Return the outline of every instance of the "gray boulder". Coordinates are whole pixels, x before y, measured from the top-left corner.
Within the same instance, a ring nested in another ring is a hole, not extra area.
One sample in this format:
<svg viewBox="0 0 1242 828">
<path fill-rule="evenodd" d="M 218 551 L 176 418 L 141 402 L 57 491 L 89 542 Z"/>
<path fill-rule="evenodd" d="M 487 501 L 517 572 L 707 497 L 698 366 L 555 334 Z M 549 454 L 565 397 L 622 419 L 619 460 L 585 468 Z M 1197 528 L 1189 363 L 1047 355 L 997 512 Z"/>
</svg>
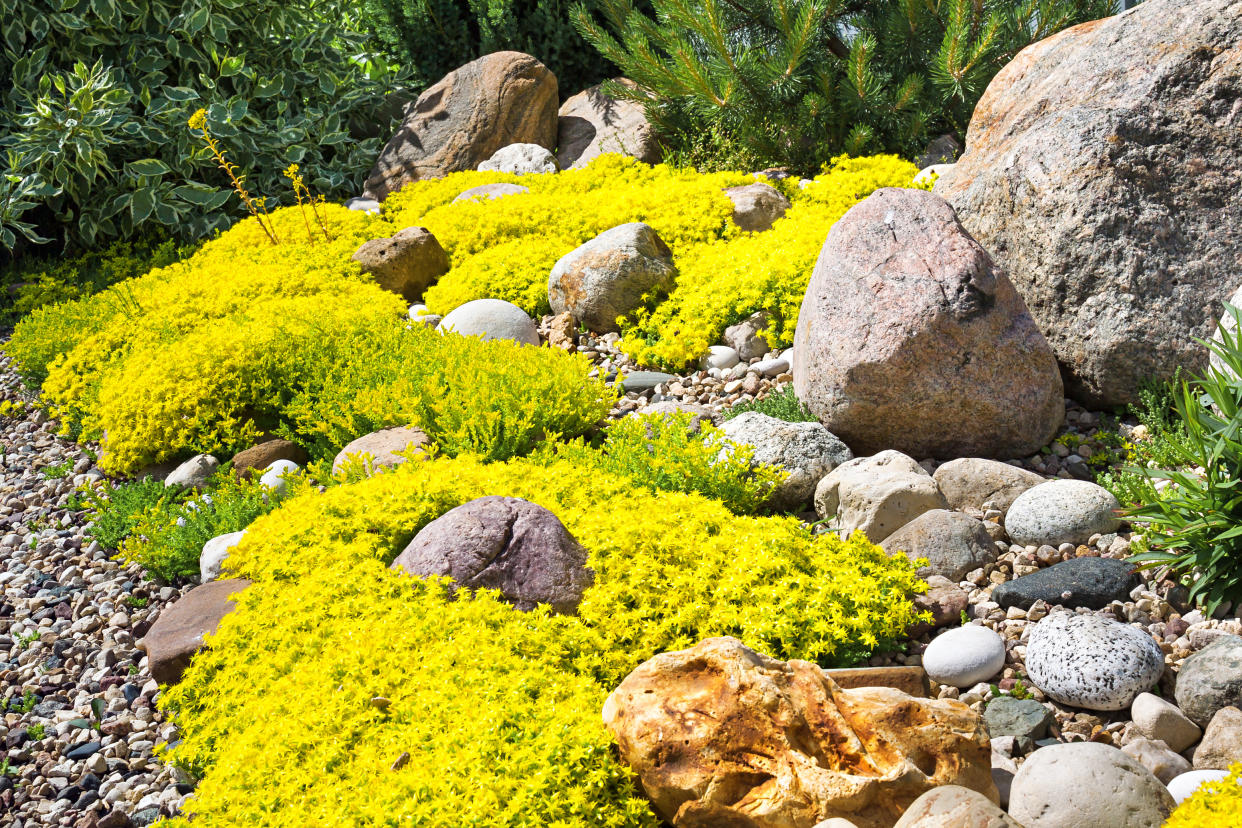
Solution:
<svg viewBox="0 0 1242 828">
<path fill-rule="evenodd" d="M 1174 801 L 1168 790 L 1147 768 L 1115 747 L 1092 742 L 1053 745 L 1037 750 L 1028 758 L 1014 778 L 1010 794 L 1009 815 L 1025 828 L 1084 828 L 1089 825 L 1104 828 L 1159 828 L 1174 808 Z"/>
<path fill-rule="evenodd" d="M 777 219 L 781 218 L 791 205 L 788 199 L 779 191 L 770 185 L 762 182 L 747 185 L 726 188 L 725 193 L 734 204 L 733 221 L 742 230 L 750 232 L 760 232 L 770 229 Z"/>
<path fill-rule="evenodd" d="M 1193 654 L 1184 661 L 1178 675 L 1175 692 L 1178 707 L 1200 728 L 1205 728 L 1218 711 L 1226 707 L 1242 707 L 1242 637 L 1230 635 L 1222 637 L 1207 647 Z"/>
<path fill-rule="evenodd" d="M 1051 439 L 1064 416 L 1063 388 L 1054 356 L 1004 271 L 962 227 L 950 206 L 929 192 L 884 187 L 853 207 L 830 229 L 802 303 L 795 336 L 794 385 L 798 397 L 831 430 L 862 454 L 893 448 L 918 457 L 1017 457 L 1032 453 Z"/>
<path fill-rule="evenodd" d="M 485 298 L 464 303 L 451 311 L 441 320 L 436 329 L 442 333 L 455 333 L 465 336 L 477 336 L 484 340 L 507 339 L 521 344 L 540 345 L 537 325 L 521 308 L 504 300 Z"/>
<path fill-rule="evenodd" d="M 506 182 L 485 184 L 470 188 L 460 193 L 453 199 L 452 203 L 474 200 L 490 201 L 512 195 L 520 194 L 529 192 L 529 188 L 524 186 Z"/>
<path fill-rule="evenodd" d="M 849 448 L 819 423 L 803 422 L 791 423 L 751 410 L 725 421 L 721 429 L 730 442 L 753 447 L 753 461 L 783 468 L 789 475 L 772 494 L 770 505 L 776 509 L 796 509 L 810 501 L 820 480 L 843 463 L 854 459 Z"/>
<path fill-rule="evenodd" d="M 419 576 L 448 576 L 460 585 L 473 589 L 495 589 L 520 610 L 527 611 L 545 603 L 558 613 L 573 614 L 594 577 L 586 565 L 587 553 L 551 511 L 519 498 L 489 496 L 472 500 L 451 510 L 425 526 L 396 558 L 390 567 Z"/>
<path fill-rule="evenodd" d="M 1161 649 L 1146 631 L 1102 616 L 1058 612 L 1046 617 L 1031 628 L 1026 654 L 1026 669 L 1031 682 L 1052 699 L 1062 704 L 1102 711 L 1112 711 L 1126 709 L 1137 696 L 1154 686 L 1164 672 L 1164 657 Z"/>
<path fill-rule="evenodd" d="M 218 460 L 214 456 L 207 454 L 199 454 L 180 464 L 166 477 L 164 482 L 166 487 L 177 487 L 189 489 L 198 489 L 204 487 L 219 466 Z"/>
<path fill-rule="evenodd" d="M 377 471 L 392 468 L 408 460 L 399 454 L 413 450 L 418 454 L 430 442 L 426 434 L 419 428 L 412 426 L 388 428 L 359 437 L 347 444 L 334 458 L 332 469 L 334 474 L 340 473 L 350 458 L 356 458 L 364 463 L 368 475 Z"/>
<path fill-rule="evenodd" d="M 514 143 L 499 149 L 487 160 L 478 165 L 478 171 L 491 171 L 519 175 L 553 173 L 559 170 L 554 154 L 545 147 L 531 143 Z"/>
<path fill-rule="evenodd" d="M 1046 482 L 1031 488 L 1016 498 L 1005 516 L 1006 531 L 1014 543 L 1025 546 L 1057 546 L 1062 543 L 1085 544 L 1093 534 L 1105 534 L 1115 531 L 1120 525 L 1120 504 L 1109 491 L 1098 485 L 1087 481 L 1062 479 Z"/>
<path fill-rule="evenodd" d="M 439 178 L 456 171 L 474 170 L 501 148 L 514 143 L 532 143 L 549 148 L 556 145 L 558 95 L 556 77 L 537 59 L 519 52 L 505 51 L 488 54 L 458 68 L 424 91 L 406 111 L 402 126 L 383 148 L 366 182 L 364 196 L 381 201 L 411 181 Z"/>
<path fill-rule="evenodd" d="M 862 531 L 872 543 L 880 543 L 895 531 L 927 511 L 947 508 L 945 499 L 931 476 L 911 458 L 896 451 L 885 451 L 870 457 L 853 459 L 837 467 L 819 482 L 814 495 L 815 510 L 844 539 L 855 531 Z"/>
<path fill-rule="evenodd" d="M 956 208 L 965 226 L 1007 268 L 1066 371 L 1070 396 L 1101 406 L 1131 402 L 1145 379 L 1171 377 L 1178 366 L 1195 373 L 1205 366 L 1206 352 L 1192 337 L 1208 337 L 1223 300 L 1237 284 L 1221 274 L 1242 261 L 1242 123 L 1234 106 L 1242 80 L 1242 65 L 1235 53 L 1242 36 L 1242 9 L 1237 0 L 1147 0 L 1124 14 L 1069 29 L 1024 49 L 994 77 L 975 109 L 967 135 L 966 152 L 934 187 Z"/>
<path fill-rule="evenodd" d="M 736 352 L 741 360 L 747 361 L 763 356 L 772 349 L 765 332 L 770 322 L 767 312 L 757 312 L 738 323 L 726 328 L 723 337 L 724 342 Z"/>
<path fill-rule="evenodd" d="M 650 164 L 658 163 L 661 157 L 659 144 L 641 103 L 627 98 L 615 98 L 603 93 L 601 85 L 595 85 L 569 98 L 561 107 L 558 114 L 558 157 L 563 168 L 567 169 L 584 167 L 602 154 L 615 153 L 630 156 Z M 632 90 L 639 89 L 635 83 L 625 78 L 615 78 L 614 82 Z"/>
<path fill-rule="evenodd" d="M 902 552 L 911 560 L 926 558 L 929 564 L 918 569 L 920 577 L 939 575 L 953 581 L 960 581 L 969 572 L 996 560 L 997 550 L 981 521 L 964 514 L 943 509 L 933 509 L 920 515 L 885 538 L 880 545 L 890 553 Z"/>
<path fill-rule="evenodd" d="M 933 476 L 948 502 L 950 509 L 983 512 L 985 503 L 992 503 L 998 511 L 1006 512 L 1017 497 L 1028 489 L 1045 482 L 1045 478 L 1034 472 L 999 461 L 980 458 L 959 458 L 940 465 Z"/>
<path fill-rule="evenodd" d="M 1070 609 L 1081 607 L 1100 609 L 1115 601 L 1128 601 L 1130 592 L 1142 582 L 1134 565 L 1122 560 L 1094 557 L 1081 557 L 1067 560 L 996 586 L 990 597 L 1003 608 L 1014 607 L 1028 609 L 1037 601 L 1044 601 L 1051 605 L 1060 604 Z"/>
<path fill-rule="evenodd" d="M 552 269 L 548 283 L 548 295 L 553 314 L 568 312 L 580 323 L 593 332 L 620 332 L 617 319 L 641 307 L 645 297 L 653 293 L 665 293 L 672 288 L 677 272 L 672 260 L 672 252 L 651 227 L 642 223 L 629 223 L 609 229 L 562 257 Z"/>
<path fill-rule="evenodd" d="M 351 257 L 381 288 L 399 294 L 408 302 L 414 302 L 442 275 L 450 270 L 450 262 L 447 254 L 434 236 L 427 229 L 420 227 L 408 227 L 388 238 L 373 239 L 364 243 Z"/>
</svg>

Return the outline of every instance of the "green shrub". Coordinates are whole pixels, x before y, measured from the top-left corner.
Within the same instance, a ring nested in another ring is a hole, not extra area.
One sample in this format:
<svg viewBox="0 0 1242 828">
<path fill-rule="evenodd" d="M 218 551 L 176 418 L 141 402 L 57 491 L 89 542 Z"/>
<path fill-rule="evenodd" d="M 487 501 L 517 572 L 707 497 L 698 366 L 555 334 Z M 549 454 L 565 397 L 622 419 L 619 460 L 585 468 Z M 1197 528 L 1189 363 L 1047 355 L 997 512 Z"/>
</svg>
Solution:
<svg viewBox="0 0 1242 828">
<path fill-rule="evenodd" d="M 14 302 L 0 308 L 0 323 L 11 322 L 41 307 L 88 297 L 123 280 L 140 276 L 155 268 L 165 267 L 192 254 L 197 248 L 193 245 L 179 245 L 175 240 L 153 236 L 134 240 L 114 242 L 101 250 L 88 252 L 76 257 L 60 257 L 44 260 L 27 258 L 11 264 L 0 272 L 0 291 L 12 291 Z"/>
<path fill-rule="evenodd" d="M 3 46 L 0 50 L 0 75 L 9 81 L 0 91 L 0 149 L 9 150 L 8 175 L 29 181 L 21 206 L 3 206 L 15 191 L 0 198 L 0 216 L 13 232 L 24 214 L 41 204 L 55 217 L 47 229 L 76 246 L 133 236 L 144 228 L 161 227 L 183 238 L 198 238 L 229 224 L 242 214 L 223 176 L 185 128 L 190 113 L 205 107 L 212 132 L 227 142 L 232 160 L 252 175 L 252 190 L 284 204 L 293 200 L 280 172 L 292 161 L 315 173 L 311 188 L 332 198 L 354 195 L 398 114 L 385 104 L 385 95 L 403 80 L 375 63 L 354 58 L 362 49 L 361 37 L 342 25 L 348 5 L 340 1 L 155 0 L 139 4 L 121 0 L 0 0 Z"/>
<path fill-rule="evenodd" d="M 615 73 L 616 69 L 581 38 L 570 21 L 570 3 L 559 0 L 536 2 L 532 0 L 363 0 L 361 23 L 372 33 L 390 59 L 412 69 L 420 85 L 429 85 L 468 61 L 496 51 L 511 50 L 527 53 L 541 61 L 556 75 L 562 100 Z"/>
<path fill-rule="evenodd" d="M 691 430 L 692 415 L 680 412 L 673 414 L 627 417 L 612 424 L 605 432 L 602 445 L 594 447 L 582 440 L 556 446 L 554 456 L 579 466 L 594 466 L 608 473 L 624 477 L 652 491 L 696 493 L 722 502 L 735 513 L 746 514 L 757 512 L 786 473 L 766 466 L 752 468 L 753 450 L 748 446 L 739 446 L 728 454 L 721 451 L 722 432 L 707 423 L 702 424 L 697 432 Z"/>
<path fill-rule="evenodd" d="M 775 391 L 760 399 L 737 404 L 725 410 L 724 415 L 725 419 L 731 419 L 743 413 L 754 411 L 788 422 L 818 422 L 818 420 L 796 396 L 792 383 L 788 383 L 779 390 Z"/>
<path fill-rule="evenodd" d="M 623 676 L 654 653 L 687 647 L 711 635 L 734 635 L 776 658 L 806 658 L 823 664 L 850 663 L 906 628 L 916 615 L 906 594 L 922 586 L 910 562 L 865 542 L 812 534 L 794 518 L 740 517 L 703 496 L 651 492 L 622 477 L 563 461 L 489 463 L 461 457 L 408 464 L 358 483 L 302 494 L 253 524 L 228 561 L 236 574 L 254 581 L 221 624 L 210 649 L 196 656 L 183 681 L 160 698 L 177 723 L 181 740 L 170 752 L 170 760 L 204 776 L 187 808 L 194 826 L 298 826 L 323 823 L 346 812 L 354 822 L 429 826 L 654 825 L 654 819 L 613 749 L 598 713 L 605 697 Z M 486 591 L 449 601 L 440 585 L 386 569 L 417 531 L 447 510 L 484 494 L 522 497 L 552 510 L 587 549 L 595 578 L 575 617 L 516 612 Z"/>
<path fill-rule="evenodd" d="M 1152 483 L 1147 500 L 1127 512 L 1130 520 L 1147 528 L 1144 539 L 1147 550 L 1131 559 L 1149 566 L 1166 566 L 1189 587 L 1191 600 L 1202 604 L 1210 615 L 1221 603 L 1242 601 L 1242 379 L 1242 339 L 1237 331 L 1238 309 L 1226 304 L 1227 313 L 1234 318 L 1235 329 L 1218 326 L 1219 340 L 1205 343 L 1221 364 L 1211 366 L 1204 375 L 1183 383 L 1172 401 L 1185 432 L 1184 439 L 1169 440 L 1162 449 L 1173 462 L 1161 470 L 1135 466 L 1134 470 Z M 1169 484 L 1157 493 L 1153 482 L 1166 480 Z"/>
<path fill-rule="evenodd" d="M 1156 497 L 1152 481 L 1137 468 L 1157 469 L 1176 466 L 1188 447 L 1184 423 L 1178 418 L 1175 401 L 1183 382 L 1180 368 L 1174 378 L 1166 381 L 1150 382 L 1140 389 L 1138 402 L 1129 406 L 1129 411 L 1148 432 L 1144 439 L 1133 438 L 1123 444 L 1128 466 L 1098 475 L 1097 482 L 1109 489 L 1122 505 L 1136 505 Z"/>
<path fill-rule="evenodd" d="M 612 93 L 644 103 L 649 117 L 674 145 L 696 156 L 698 138 L 708 125 L 731 147 L 752 147 L 765 165 L 785 165 L 808 175 L 837 153 L 892 152 L 914 158 L 929 135 L 950 132 L 963 136 L 974 106 L 994 74 L 1023 47 L 1074 24 L 1114 13 L 1116 0 L 1024 0 L 1008 3 L 949 0 L 937 3 L 879 0 L 875 2 L 787 2 L 783 0 L 710 0 L 692 5 L 674 0 L 652 0 L 653 15 L 630 0 L 600 0 L 598 13 L 579 5 L 574 20 L 588 41 L 640 86 L 639 90 L 612 88 Z"/>
<path fill-rule="evenodd" d="M 76 492 L 71 501 L 71 508 L 84 511 L 91 523 L 88 534 L 107 551 L 119 551 L 125 540 L 132 536 L 137 526 L 151 513 L 167 514 L 176 509 L 185 498 L 184 493 L 165 486 L 162 481 L 149 477 L 139 481 L 117 484 L 105 482 L 97 486 L 86 487 Z"/>
<path fill-rule="evenodd" d="M 524 455 L 543 440 L 577 436 L 595 427 L 608 414 L 617 393 L 600 382 L 586 378 L 592 366 L 586 357 L 551 349 L 517 345 L 505 340 L 484 341 L 476 337 L 446 336 L 422 325 L 389 324 L 338 336 L 316 348 L 303 374 L 300 390 L 282 410 L 286 436 L 303 443 L 315 459 L 331 459 L 345 444 L 362 435 L 391 426 L 415 424 L 424 430 L 440 452 L 451 457 L 464 452 L 495 460 Z"/>
</svg>

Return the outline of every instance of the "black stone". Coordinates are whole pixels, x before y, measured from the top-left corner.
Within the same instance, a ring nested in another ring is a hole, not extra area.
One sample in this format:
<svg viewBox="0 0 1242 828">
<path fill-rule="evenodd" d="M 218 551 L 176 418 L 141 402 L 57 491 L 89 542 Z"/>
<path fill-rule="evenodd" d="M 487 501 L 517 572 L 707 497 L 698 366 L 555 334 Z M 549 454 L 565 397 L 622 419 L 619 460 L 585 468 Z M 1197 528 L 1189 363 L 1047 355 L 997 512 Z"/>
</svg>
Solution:
<svg viewBox="0 0 1242 828">
<path fill-rule="evenodd" d="M 99 779 L 94 773 L 88 772 L 83 774 L 77 783 L 79 787 L 85 791 L 91 791 L 98 790 L 100 783 Z"/>
<path fill-rule="evenodd" d="M 56 798 L 58 800 L 64 799 L 65 800 L 75 801 L 82 795 L 82 791 L 80 787 L 76 785 L 69 785 L 60 791 Z"/>
<path fill-rule="evenodd" d="M 89 790 L 82 793 L 73 806 L 76 810 L 84 811 L 92 805 L 100 800 L 100 796 L 97 791 Z"/>
<path fill-rule="evenodd" d="M 127 683 L 121 687 L 122 693 L 128 704 L 132 705 L 135 700 L 141 696 L 141 689 L 137 686 L 131 683 Z"/>
<path fill-rule="evenodd" d="M 195 789 L 194 785 L 187 783 L 178 783 L 174 786 L 179 794 L 186 795 L 192 793 Z"/>
<path fill-rule="evenodd" d="M 1099 610 L 1115 600 L 1128 601 L 1129 593 L 1142 582 L 1133 564 L 1120 560 L 1108 558 L 1084 557 L 1071 559 L 995 587 L 990 597 L 1003 608 L 1014 606 L 1027 610 L 1039 599 L 1051 605 L 1061 604 L 1069 608 L 1085 607 Z"/>
<path fill-rule="evenodd" d="M 86 759 L 99 751 L 102 747 L 101 743 L 97 741 L 94 741 L 75 746 L 68 750 L 64 754 L 67 759 L 77 761 Z"/>
</svg>

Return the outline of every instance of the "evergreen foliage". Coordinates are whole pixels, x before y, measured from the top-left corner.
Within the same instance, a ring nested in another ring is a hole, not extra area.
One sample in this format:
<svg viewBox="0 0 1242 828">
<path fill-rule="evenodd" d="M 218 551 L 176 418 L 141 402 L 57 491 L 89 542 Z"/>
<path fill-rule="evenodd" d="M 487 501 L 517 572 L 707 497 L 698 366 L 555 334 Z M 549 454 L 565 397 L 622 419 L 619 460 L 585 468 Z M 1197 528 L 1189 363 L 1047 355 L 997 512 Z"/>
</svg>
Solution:
<svg viewBox="0 0 1242 828">
<path fill-rule="evenodd" d="M 653 0 L 654 15 L 646 14 L 630 0 L 599 0 L 598 15 L 584 5 L 576 6 L 573 19 L 585 38 L 640 86 L 638 90 L 612 89 L 612 93 L 644 102 L 651 120 L 678 146 L 693 145 L 706 132 L 744 151 L 756 152 L 768 162 L 810 173 L 835 153 L 895 152 L 913 158 L 929 135 L 950 132 L 963 135 L 975 104 L 994 74 L 1023 47 L 1073 24 L 1114 13 L 1117 0 L 708 0 Z M 717 149 L 705 161 L 728 162 Z"/>
<path fill-rule="evenodd" d="M 533 0 L 363 0 L 363 23 L 390 57 L 413 70 L 421 86 L 430 85 L 466 62 L 496 51 L 509 50 L 521 51 L 536 57 L 556 75 L 562 99 L 615 74 L 615 67 L 582 39 L 570 21 L 570 4 L 564 0 L 537 2 Z"/>
</svg>

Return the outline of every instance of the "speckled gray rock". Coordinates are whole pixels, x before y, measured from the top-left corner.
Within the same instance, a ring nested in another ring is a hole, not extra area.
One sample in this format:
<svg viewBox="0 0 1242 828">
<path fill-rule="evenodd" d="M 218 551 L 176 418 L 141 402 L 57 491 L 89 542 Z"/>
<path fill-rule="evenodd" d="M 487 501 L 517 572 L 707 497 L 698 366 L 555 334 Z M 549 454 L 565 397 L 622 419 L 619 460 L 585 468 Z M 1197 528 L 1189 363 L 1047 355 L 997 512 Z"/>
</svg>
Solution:
<svg viewBox="0 0 1242 828">
<path fill-rule="evenodd" d="M 436 328 L 443 333 L 453 332 L 466 336 L 477 336 L 485 340 L 506 339 L 522 344 L 538 345 L 540 341 L 536 324 L 522 309 L 507 301 L 487 298 L 466 302 L 448 313 Z"/>
<path fill-rule="evenodd" d="M 1031 471 L 999 461 L 981 458 L 959 458 L 940 465 L 933 476 L 948 502 L 950 509 L 983 511 L 983 504 L 991 502 L 998 511 L 1007 512 L 1014 500 L 1028 489 L 1045 482 L 1045 478 Z"/>
<path fill-rule="evenodd" d="M 1194 744 L 1202 734 L 1202 730 L 1193 722 L 1175 705 L 1156 695 L 1149 693 L 1142 693 L 1132 701 L 1130 715 L 1137 731 L 1150 740 L 1164 742 L 1172 750 L 1179 753 Z"/>
<path fill-rule="evenodd" d="M 677 275 L 670 249 L 648 224 L 633 222 L 608 229 L 559 259 L 551 271 L 548 282 L 548 297 L 553 315 L 569 311 L 574 320 L 593 332 L 620 332 L 619 318 L 642 306 L 646 296 L 671 290 Z"/>
<path fill-rule="evenodd" d="M 920 515 L 887 537 L 880 545 L 888 552 L 904 552 L 910 560 L 926 558 L 929 564 L 918 569 L 920 577 L 940 575 L 952 581 L 960 581 L 969 572 L 996 560 L 997 550 L 981 521 L 962 513 L 941 509 L 934 509 Z"/>
<path fill-rule="evenodd" d="M 965 688 L 994 677 L 1004 668 L 1006 651 L 1004 640 L 995 632 L 985 627 L 973 624 L 946 631 L 931 641 L 923 655 L 922 666 L 930 678 L 942 684 Z"/>
<path fill-rule="evenodd" d="M 197 489 L 204 486 L 218 467 L 218 461 L 214 456 L 207 454 L 199 454 L 177 466 L 165 479 L 165 486 Z"/>
<path fill-rule="evenodd" d="M 452 203 L 457 203 L 462 201 L 475 200 L 487 201 L 529 192 L 528 187 L 507 182 L 498 182 L 500 183 L 485 184 L 470 188 L 460 193 L 453 199 Z"/>
<path fill-rule="evenodd" d="M 550 605 L 555 612 L 574 614 L 586 588 L 592 583 L 592 571 L 586 566 L 587 552 L 552 512 L 536 504 L 518 498 L 486 496 L 455 507 L 423 528 L 390 565 L 418 576 L 445 575 L 464 586 L 475 589 L 496 589 L 520 610 L 528 611 L 540 604 Z"/>
<path fill-rule="evenodd" d="M 236 546 L 245 534 L 245 530 L 213 537 L 205 543 L 200 554 L 200 579 L 202 583 L 214 580 L 221 574 L 222 566 L 232 548 Z"/>
<path fill-rule="evenodd" d="M 1196 770 L 1229 769 L 1234 763 L 1242 762 L 1242 712 L 1239 708 L 1230 706 L 1218 710 L 1205 729 L 1202 740 L 1194 751 L 1193 766 Z"/>
<path fill-rule="evenodd" d="M 690 433 L 698 433 L 704 423 L 715 425 L 716 416 L 710 409 L 699 405 L 672 400 L 668 400 L 651 404 L 641 409 L 633 411 L 629 416 L 665 416 L 677 414 L 688 414 L 690 418 Z"/>
<path fill-rule="evenodd" d="M 857 458 L 839 466 L 821 480 L 814 494 L 815 508 L 820 517 L 831 521 L 830 526 L 845 538 L 858 529 L 874 543 L 879 543 L 895 531 L 929 510 L 947 508 L 947 503 L 931 476 L 911 458 L 899 452 L 888 450 L 869 457 Z"/>
<path fill-rule="evenodd" d="M 1125 709 L 1141 693 L 1150 689 L 1164 672 L 1164 658 L 1161 649 L 1147 632 L 1117 621 L 1094 615 L 1078 615 L 1060 611 L 1046 617 L 1031 628 L 1026 654 L 1027 673 L 1033 684 L 1056 702 L 1094 710 L 1109 711 Z"/>
<path fill-rule="evenodd" d="M 1152 772 L 1161 782 L 1166 784 L 1179 775 L 1192 769 L 1191 763 L 1184 757 L 1173 751 L 1165 742 L 1139 737 L 1131 740 L 1122 747 L 1122 751 Z"/>
<path fill-rule="evenodd" d="M 734 204 L 733 217 L 734 223 L 744 231 L 759 232 L 770 229 L 774 222 L 783 216 L 790 206 L 789 200 L 780 192 L 770 185 L 761 183 L 726 188 L 725 193 Z"/>
<path fill-rule="evenodd" d="M 1005 517 L 1005 527 L 1012 541 L 1019 545 L 1058 546 L 1062 543 L 1085 544 L 1093 534 L 1105 534 L 1115 531 L 1120 525 L 1118 514 L 1120 506 L 1115 497 L 1103 487 L 1087 481 L 1062 479 L 1046 482 L 1029 489 L 1014 500 Z"/>
<path fill-rule="evenodd" d="M 726 421 L 722 427 L 725 437 L 732 443 L 752 446 L 754 462 L 777 466 L 790 474 L 771 495 L 770 504 L 777 509 L 792 509 L 809 502 L 822 478 L 842 464 L 854 458 L 848 447 L 819 423 L 801 422 L 791 423 L 752 410 Z"/>
<path fill-rule="evenodd" d="M 1014 606 L 1027 610 L 1039 599 L 1051 605 L 1061 604 L 1071 609 L 1081 607 L 1099 610 L 1115 600 L 1123 602 L 1129 600 L 1129 593 L 1142 582 L 1134 565 L 1125 561 L 1108 558 L 1084 557 L 1072 558 L 997 586 L 990 597 L 1003 608 Z"/>
<path fill-rule="evenodd" d="M 1023 828 L 985 795 L 965 787 L 954 785 L 943 785 L 926 792 L 913 802 L 894 826 L 894 828 Z"/>
<path fill-rule="evenodd" d="M 500 148 L 487 160 L 480 163 L 477 169 L 481 171 L 492 171 L 519 175 L 553 173 L 559 170 L 554 154 L 544 147 L 533 143 L 515 143 Z"/>
<path fill-rule="evenodd" d="M 1009 811 L 1011 817 L 1027 828 L 1159 828 L 1174 808 L 1174 801 L 1168 790 L 1146 767 L 1113 746 L 1090 742 L 1053 745 L 1037 750 L 1029 757 L 1016 775 L 1011 789 Z"/>
<path fill-rule="evenodd" d="M 1206 727 L 1216 712 L 1225 707 L 1242 707 L 1242 637 L 1228 635 L 1185 659 L 1179 672 L 1175 689 L 1175 698 L 1180 709 L 1198 726 Z"/>
</svg>

